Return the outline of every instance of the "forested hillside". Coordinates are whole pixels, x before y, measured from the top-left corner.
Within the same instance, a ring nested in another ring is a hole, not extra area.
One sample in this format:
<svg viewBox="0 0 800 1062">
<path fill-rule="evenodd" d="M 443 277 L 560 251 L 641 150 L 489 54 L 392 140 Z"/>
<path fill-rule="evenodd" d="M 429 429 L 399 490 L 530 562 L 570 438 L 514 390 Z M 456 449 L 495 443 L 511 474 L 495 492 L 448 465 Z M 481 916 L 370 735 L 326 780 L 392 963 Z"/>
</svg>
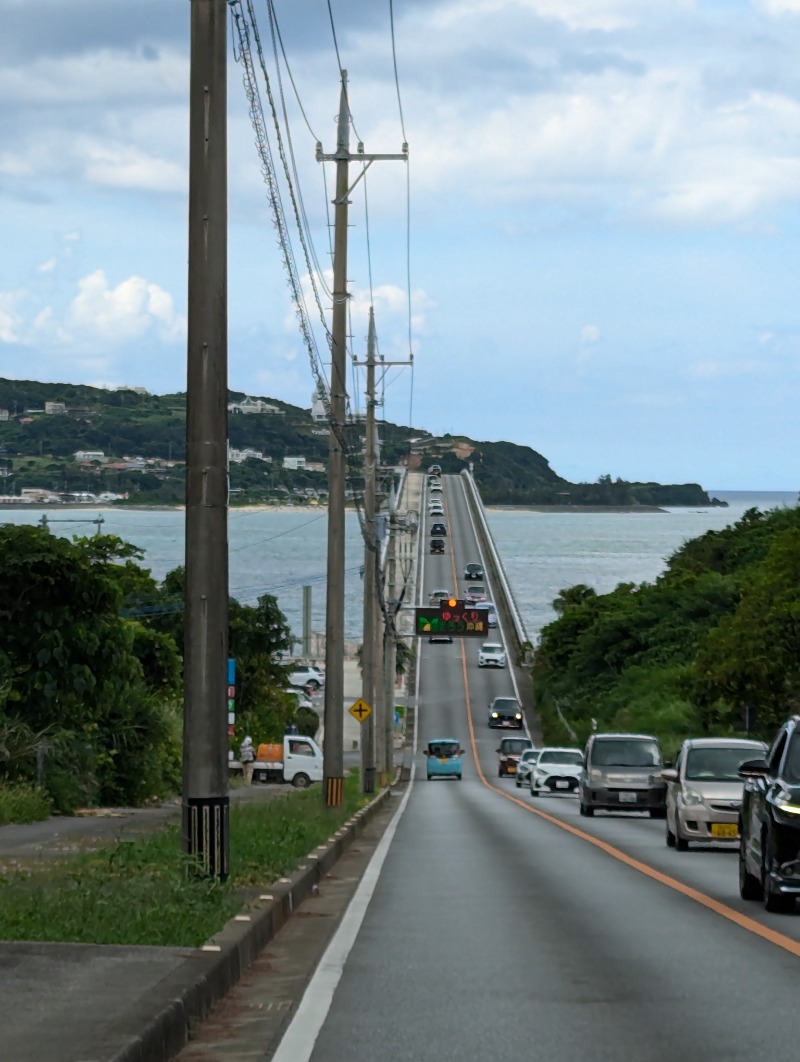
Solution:
<svg viewBox="0 0 800 1062">
<path fill-rule="evenodd" d="M 0 379 L 0 484 L 0 494 L 19 494 L 22 489 L 40 488 L 60 493 L 125 494 L 129 502 L 175 504 L 184 500 L 185 394 L 154 395 L 132 390 L 109 390 L 87 386 Z M 699 484 L 666 485 L 628 482 L 602 474 L 595 483 L 571 483 L 557 474 L 542 455 L 529 447 L 503 441 L 476 441 L 465 435 L 435 436 L 421 429 L 384 422 L 379 425 L 383 465 L 407 464 L 411 470 L 437 461 L 446 473 L 457 473 L 471 464 L 485 504 L 658 505 L 707 505 L 710 499 Z M 329 440 L 324 422 L 315 421 L 309 411 L 275 399 L 261 399 L 271 412 L 231 413 L 228 422 L 230 448 L 250 455 L 230 462 L 230 475 L 234 501 L 253 503 L 281 500 L 307 501 L 316 491 L 325 491 Z M 361 455 L 363 451 L 363 421 L 356 418 L 349 428 L 351 487 L 359 491 Z M 312 468 L 284 468 L 285 459 L 300 458 Z M 103 458 L 75 461 L 76 452 L 101 453 Z M 230 391 L 228 403 L 237 404 L 248 398 L 244 393 Z M 143 459 L 147 464 L 137 468 L 132 458 Z"/>
<path fill-rule="evenodd" d="M 638 730 L 657 733 L 672 753 L 683 737 L 706 734 L 757 734 L 769 739 L 782 719 L 800 709 L 800 508 L 763 512 L 753 509 L 724 531 L 711 531 L 687 543 L 670 558 L 665 572 L 654 584 L 621 584 L 611 594 L 599 595 L 583 584 L 563 590 L 554 604 L 559 618 L 543 629 L 534 670 L 536 698 L 548 741 L 571 740 L 566 724 L 573 728 L 582 742 L 595 725 L 599 730 Z"/>
</svg>

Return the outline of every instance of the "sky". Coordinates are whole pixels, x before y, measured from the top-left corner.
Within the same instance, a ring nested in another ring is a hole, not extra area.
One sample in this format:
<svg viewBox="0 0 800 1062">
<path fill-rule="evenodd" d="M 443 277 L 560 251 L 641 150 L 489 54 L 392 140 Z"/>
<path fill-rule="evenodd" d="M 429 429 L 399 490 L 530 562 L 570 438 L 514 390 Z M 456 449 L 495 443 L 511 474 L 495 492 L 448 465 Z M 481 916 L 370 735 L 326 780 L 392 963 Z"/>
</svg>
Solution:
<svg viewBox="0 0 800 1062">
<path fill-rule="evenodd" d="M 325 284 L 330 284 L 329 206 L 335 173 L 315 159 L 316 142 L 334 152 L 340 64 L 347 71 L 353 150 L 397 155 L 407 141 L 410 161 L 377 161 L 351 192 L 348 264 L 353 356 L 365 357 L 368 307 L 374 305 L 380 355 L 413 365 L 387 366 L 381 382 L 385 418 L 432 432 L 530 445 L 568 480 L 589 482 L 605 474 L 632 480 L 702 483 L 707 489 L 796 490 L 800 485 L 800 63 L 800 0 L 393 0 L 272 0 L 291 77 L 273 59 L 267 0 L 252 0 L 274 93 L 283 87 L 300 194 Z M 142 386 L 158 394 L 186 389 L 190 0 L 0 0 L 0 377 L 105 386 Z M 228 55 L 229 385 L 235 390 L 310 407 L 314 382 L 278 246 L 229 25 Z M 295 254 L 310 308 L 316 309 L 297 236 Z M 351 380 L 351 406 L 364 409 L 363 376 Z M 325 336 L 317 315 L 314 334 L 325 358 Z"/>
</svg>

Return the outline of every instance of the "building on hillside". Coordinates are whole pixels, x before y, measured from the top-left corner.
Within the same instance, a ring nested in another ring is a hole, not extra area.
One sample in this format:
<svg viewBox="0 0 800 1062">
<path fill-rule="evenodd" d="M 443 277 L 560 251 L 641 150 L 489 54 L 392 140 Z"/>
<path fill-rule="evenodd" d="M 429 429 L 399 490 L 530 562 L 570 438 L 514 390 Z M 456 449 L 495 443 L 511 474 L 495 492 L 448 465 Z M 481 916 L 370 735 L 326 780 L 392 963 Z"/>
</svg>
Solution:
<svg viewBox="0 0 800 1062">
<path fill-rule="evenodd" d="M 304 456 L 285 456 L 283 459 L 283 468 L 290 470 L 306 470 L 306 460 Z"/>
<path fill-rule="evenodd" d="M 7 409 L 0 409 L 0 422 L 9 421 L 10 417 L 10 411 Z"/>
<path fill-rule="evenodd" d="M 247 460 L 256 460 L 268 462 L 272 462 L 272 456 L 264 456 L 263 452 L 254 449 L 249 447 L 242 449 L 238 449 L 229 447 L 228 452 L 228 458 L 230 462 L 237 463 L 242 463 Z"/>
<path fill-rule="evenodd" d="M 329 405 L 329 397 L 324 389 L 318 386 L 315 390 L 312 396 L 311 415 L 312 420 L 319 422 L 328 421 L 328 413 L 326 405 Z"/>
<path fill-rule="evenodd" d="M 255 399 L 251 397 L 247 397 L 240 402 L 229 403 L 227 407 L 228 411 L 233 414 L 262 414 L 283 415 L 284 411 L 272 404 L 266 402 L 260 399 Z"/>
<path fill-rule="evenodd" d="M 45 404 L 45 414 L 50 415 L 62 415 L 67 413 L 67 408 L 64 402 L 46 401 Z"/>
<path fill-rule="evenodd" d="M 107 459 L 103 451 L 78 451 L 74 453 L 74 460 L 78 463 L 98 463 L 103 464 L 107 463 Z"/>
</svg>

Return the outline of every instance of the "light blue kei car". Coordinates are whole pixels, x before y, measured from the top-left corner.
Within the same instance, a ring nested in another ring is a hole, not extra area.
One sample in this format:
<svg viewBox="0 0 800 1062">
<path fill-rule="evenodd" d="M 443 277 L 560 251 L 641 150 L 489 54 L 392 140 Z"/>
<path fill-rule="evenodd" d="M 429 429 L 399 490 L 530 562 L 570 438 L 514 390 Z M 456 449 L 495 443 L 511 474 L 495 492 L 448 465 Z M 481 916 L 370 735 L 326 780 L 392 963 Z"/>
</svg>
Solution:
<svg viewBox="0 0 800 1062">
<path fill-rule="evenodd" d="M 430 780 L 435 777 L 451 777 L 461 780 L 462 776 L 462 759 L 463 751 L 458 740 L 454 738 L 442 738 L 430 741 L 424 752 L 427 759 L 427 779 Z"/>
</svg>

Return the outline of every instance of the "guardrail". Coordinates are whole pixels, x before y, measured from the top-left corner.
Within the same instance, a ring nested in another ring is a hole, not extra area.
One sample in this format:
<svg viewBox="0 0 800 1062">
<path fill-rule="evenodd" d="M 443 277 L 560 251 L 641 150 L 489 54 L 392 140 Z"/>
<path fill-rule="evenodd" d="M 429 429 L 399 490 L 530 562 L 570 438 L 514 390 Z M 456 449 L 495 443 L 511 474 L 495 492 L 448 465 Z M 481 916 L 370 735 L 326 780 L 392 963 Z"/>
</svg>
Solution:
<svg viewBox="0 0 800 1062">
<path fill-rule="evenodd" d="M 530 641 L 508 580 L 486 519 L 482 501 L 472 476 L 466 469 L 460 473 L 466 485 L 466 496 L 482 538 L 484 548 L 489 555 L 506 604 L 507 611 L 513 626 L 518 649 L 523 651 L 530 646 Z"/>
</svg>

